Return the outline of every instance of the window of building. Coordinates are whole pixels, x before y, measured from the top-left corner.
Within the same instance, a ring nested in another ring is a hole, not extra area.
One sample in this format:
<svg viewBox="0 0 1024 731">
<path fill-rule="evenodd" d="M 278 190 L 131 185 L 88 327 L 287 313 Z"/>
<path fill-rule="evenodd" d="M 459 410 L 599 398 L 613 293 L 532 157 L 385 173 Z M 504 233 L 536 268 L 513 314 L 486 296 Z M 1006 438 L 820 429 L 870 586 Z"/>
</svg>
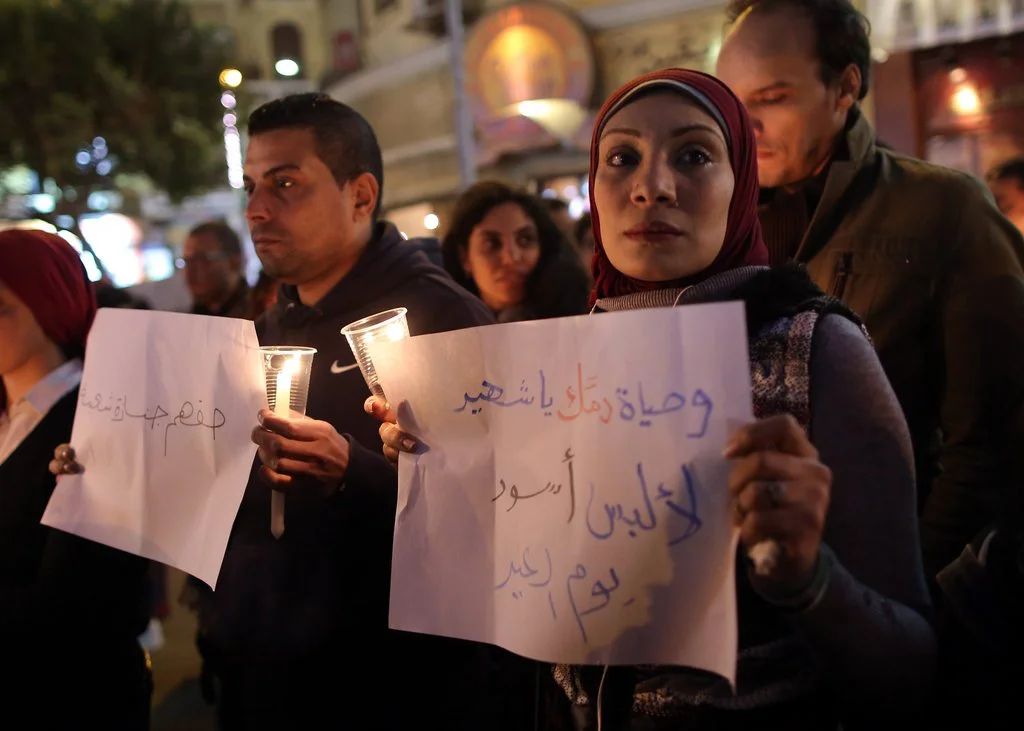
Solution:
<svg viewBox="0 0 1024 731">
<path fill-rule="evenodd" d="M 301 32 L 295 24 L 289 23 L 280 23 L 271 30 L 271 45 L 273 53 L 274 69 L 277 76 L 287 78 L 300 78 L 304 76 L 304 69 Z"/>
</svg>

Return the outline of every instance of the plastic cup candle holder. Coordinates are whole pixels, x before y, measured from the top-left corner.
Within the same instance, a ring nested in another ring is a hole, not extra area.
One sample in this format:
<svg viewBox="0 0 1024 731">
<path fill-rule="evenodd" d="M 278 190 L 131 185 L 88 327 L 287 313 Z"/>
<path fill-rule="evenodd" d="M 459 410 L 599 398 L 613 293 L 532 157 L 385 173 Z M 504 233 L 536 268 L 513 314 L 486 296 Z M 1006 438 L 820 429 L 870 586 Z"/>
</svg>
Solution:
<svg viewBox="0 0 1024 731">
<path fill-rule="evenodd" d="M 366 383 L 372 393 L 380 397 L 384 396 L 369 350 L 370 344 L 378 342 L 398 342 L 410 336 L 407 320 L 407 308 L 400 307 L 375 314 L 346 325 L 341 331 L 347 340 Z"/>
<path fill-rule="evenodd" d="M 307 404 L 310 375 L 313 357 L 317 351 L 313 348 L 285 346 L 267 346 L 260 349 L 266 384 L 268 405 L 275 415 L 287 418 L 301 417 L 305 415 Z M 283 493 L 275 490 L 272 494 L 271 507 L 271 530 L 274 536 L 278 538 L 284 533 L 284 509 L 285 497 Z"/>
</svg>

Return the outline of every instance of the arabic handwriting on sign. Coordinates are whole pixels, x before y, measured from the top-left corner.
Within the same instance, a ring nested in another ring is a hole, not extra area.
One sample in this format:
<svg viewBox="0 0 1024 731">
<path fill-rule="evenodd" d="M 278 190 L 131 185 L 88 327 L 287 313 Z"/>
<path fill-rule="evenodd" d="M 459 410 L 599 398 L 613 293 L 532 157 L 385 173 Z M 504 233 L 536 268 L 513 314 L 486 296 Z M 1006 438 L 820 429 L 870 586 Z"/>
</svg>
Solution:
<svg viewBox="0 0 1024 731">
<path fill-rule="evenodd" d="M 495 586 L 493 590 L 498 591 L 508 586 L 516 575 L 526 581 L 526 588 L 541 589 L 548 587 L 553 577 L 553 565 L 549 550 L 545 548 L 543 552 L 543 559 L 538 556 L 531 557 L 530 547 L 525 547 L 519 565 L 514 561 L 510 562 L 509 570 L 504 580 Z M 517 586 L 510 587 L 512 598 L 517 600 L 523 598 L 523 588 L 516 581 Z M 548 602 L 554 619 L 557 619 L 553 595 L 549 589 L 548 593 Z"/>
<path fill-rule="evenodd" d="M 516 483 L 508 486 L 504 479 L 499 479 L 500 492 L 491 499 L 492 504 L 507 494 L 511 502 L 504 512 L 510 512 L 521 501 L 537 497 L 544 494 L 558 495 L 562 492 L 564 485 L 560 482 L 549 482 L 542 488 L 526 494 L 521 493 Z M 575 514 L 575 497 L 576 493 L 573 464 L 574 455 L 570 447 L 565 452 L 562 462 L 568 466 L 568 491 L 570 504 L 568 522 L 570 524 Z"/>
<path fill-rule="evenodd" d="M 686 398 L 677 392 L 671 392 L 666 395 L 663 400 L 660 408 L 648 405 L 644 397 L 643 387 L 642 383 L 638 383 L 637 387 L 640 410 L 643 417 L 638 423 L 643 427 L 650 427 L 652 424 L 651 417 L 677 412 L 686 406 Z"/>
<path fill-rule="evenodd" d="M 636 415 L 636 408 L 628 399 L 628 390 L 620 388 L 616 390 L 616 395 L 619 399 L 620 405 L 619 416 L 622 421 L 632 421 Z"/>
<path fill-rule="evenodd" d="M 576 500 L 576 495 L 574 475 L 573 464 L 574 455 L 571 448 L 566 450 L 563 463 L 567 464 L 568 468 L 569 481 L 570 503 L 570 511 L 567 523 L 571 523 L 575 514 Z"/>
<path fill-rule="evenodd" d="M 538 559 L 531 560 L 529 547 L 525 547 L 519 565 L 514 561 L 510 562 L 509 570 L 505 579 L 493 588 L 497 591 L 505 587 L 516 576 L 526 579 L 529 586 L 536 588 L 546 587 L 550 583 L 552 576 L 552 562 L 549 550 L 545 548 L 543 562 Z M 546 563 L 546 573 L 536 566 L 542 566 Z M 536 579 L 538 573 L 542 578 Z"/>
<path fill-rule="evenodd" d="M 521 405 L 532 405 L 536 399 L 529 395 L 529 389 L 526 379 L 522 379 L 519 391 L 519 398 L 509 401 L 505 399 L 505 389 L 486 380 L 481 383 L 482 390 L 475 396 L 465 393 L 463 397 L 463 405 L 453 410 L 456 414 L 465 411 L 471 404 L 476 406 L 470 409 L 471 414 L 479 414 L 486 402 L 501 407 L 509 407 Z M 541 374 L 542 382 L 542 403 L 544 398 L 543 389 L 543 374 Z"/>
<path fill-rule="evenodd" d="M 554 399 L 551 397 L 547 396 L 546 385 L 546 377 L 544 371 L 539 371 L 541 396 L 541 408 L 544 412 L 544 415 L 549 417 L 553 415 L 552 407 L 553 409 Z"/>
<path fill-rule="evenodd" d="M 130 410 L 127 395 L 115 397 L 111 394 L 105 405 L 102 394 L 96 393 L 90 399 L 84 386 L 80 390 L 79 406 L 100 413 L 111 413 L 111 422 L 121 422 L 131 419 L 144 421 L 152 430 L 159 424 L 164 426 L 164 457 L 168 450 L 168 432 L 173 427 L 203 427 L 210 430 L 214 441 L 217 437 L 217 431 L 226 424 L 225 414 L 217 407 L 205 412 L 201 400 L 194 404 L 190 401 L 185 401 L 174 418 L 167 420 L 170 414 L 162 405 L 156 405 L 151 412 L 147 410 L 137 413 Z"/>
<path fill-rule="evenodd" d="M 599 512 L 600 518 L 593 519 L 593 508 L 596 498 L 596 486 L 592 483 L 587 508 L 587 527 L 592 536 L 599 540 L 606 540 L 614 534 L 616 526 L 621 523 L 628 526 L 628 534 L 632 537 L 636 537 L 640 531 L 650 531 L 657 527 L 657 518 L 654 508 L 654 502 L 650 496 L 642 465 L 638 463 L 637 468 L 640 484 L 641 507 L 629 510 L 620 503 L 605 503 Z M 664 486 L 659 484 L 659 500 L 671 496 L 671 492 L 665 491 Z"/>
<path fill-rule="evenodd" d="M 586 393 L 597 388 L 597 376 L 589 376 L 584 380 L 582 363 L 577 363 L 577 387 L 570 386 L 566 388 L 567 408 L 568 412 L 559 409 L 557 415 L 561 421 L 572 421 L 585 414 L 597 413 L 601 421 L 606 424 L 610 421 L 613 411 L 613 407 L 608 399 L 585 398 Z"/>
<path fill-rule="evenodd" d="M 642 463 L 637 463 L 637 472 L 640 489 L 640 507 L 627 508 L 621 503 L 606 503 L 595 510 L 596 488 L 592 482 L 586 513 L 586 523 L 588 530 L 595 539 L 603 541 L 612 537 L 618 525 L 624 525 L 629 536 L 634 539 L 641 534 L 654 530 L 659 525 L 655 504 L 664 502 L 673 516 L 684 519 L 687 525 L 679 532 L 672 525 L 672 536 L 668 542 L 668 546 L 674 546 L 693 536 L 703 526 L 698 511 L 696 490 L 692 474 L 688 466 L 682 465 L 684 497 L 676 501 L 673 491 L 666 488 L 663 482 L 658 484 L 653 496 L 644 473 Z"/>
<path fill-rule="evenodd" d="M 701 438 L 706 434 L 713 409 L 713 405 L 709 396 L 701 389 L 697 389 L 694 394 L 691 400 L 691 405 L 699 408 L 705 408 L 705 413 L 702 421 L 702 425 L 699 431 L 688 433 L 686 437 L 693 438 Z"/>
<path fill-rule="evenodd" d="M 682 411 L 685 407 L 700 413 L 700 427 L 687 432 L 688 438 L 702 438 L 706 434 L 713 409 L 712 400 L 703 389 L 697 388 L 689 399 L 675 390 L 663 396 L 660 404 L 649 404 L 645 397 L 643 383 L 637 382 L 635 403 L 630 394 L 630 390 L 624 387 L 615 389 L 614 396 L 619 404 L 613 404 L 611 399 L 594 392 L 599 388 L 597 376 L 585 376 L 582 363 L 577 363 L 575 383 L 565 388 L 565 405 L 555 410 L 554 398 L 548 395 L 546 372 L 538 370 L 540 398 L 532 396 L 526 380 L 521 381 L 517 399 L 510 399 L 503 387 L 487 380 L 482 381 L 481 388 L 476 394 L 464 393 L 462 405 L 452 410 L 457 413 L 468 411 L 475 415 L 481 413 L 485 404 L 501 407 L 530 406 L 538 402 L 545 416 L 557 415 L 561 421 L 574 421 L 585 415 L 596 414 L 601 423 L 608 424 L 617 415 L 620 421 L 637 423 L 641 427 L 648 428 L 654 424 L 653 418 Z"/>
<path fill-rule="evenodd" d="M 615 569 L 611 567 L 608 572 L 609 581 L 607 586 L 602 578 L 591 584 L 589 596 L 580 604 L 577 600 L 577 595 L 574 591 L 574 584 L 580 582 L 586 582 L 588 578 L 587 569 L 581 564 L 577 564 L 573 572 L 567 577 L 566 588 L 568 599 L 584 643 L 588 642 L 587 630 L 582 618 L 604 609 L 611 603 L 613 593 L 617 591 L 621 585 L 619 578 Z M 633 603 L 634 599 L 630 598 L 623 602 L 623 607 Z"/>
<path fill-rule="evenodd" d="M 167 455 L 167 440 L 171 427 L 204 427 L 211 430 L 215 442 L 217 429 L 224 426 L 226 420 L 222 411 L 217 408 L 213 408 L 211 421 L 207 423 L 202 408 L 203 400 L 198 400 L 198 407 L 188 401 L 184 402 L 177 416 L 165 425 L 164 454 Z"/>
<path fill-rule="evenodd" d="M 683 518 L 686 522 L 682 530 L 676 530 L 674 526 L 668 541 L 670 547 L 679 544 L 695 535 L 702 528 L 702 520 L 699 515 L 697 498 L 694 479 L 691 471 L 687 465 L 682 465 L 683 479 L 683 488 L 686 494 L 681 503 L 671 498 L 666 500 L 666 504 L 675 516 Z"/>
</svg>

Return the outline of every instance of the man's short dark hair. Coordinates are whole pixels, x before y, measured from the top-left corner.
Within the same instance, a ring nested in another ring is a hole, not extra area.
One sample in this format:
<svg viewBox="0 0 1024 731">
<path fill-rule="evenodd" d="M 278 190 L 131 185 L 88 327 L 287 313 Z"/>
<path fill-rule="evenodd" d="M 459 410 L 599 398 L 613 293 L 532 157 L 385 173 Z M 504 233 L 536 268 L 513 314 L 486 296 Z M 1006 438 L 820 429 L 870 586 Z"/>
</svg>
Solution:
<svg viewBox="0 0 1024 731">
<path fill-rule="evenodd" d="M 340 187 L 362 174 L 369 173 L 378 181 L 379 193 L 374 218 L 380 213 L 384 181 L 382 155 L 376 135 L 367 120 L 354 109 L 322 93 L 313 92 L 286 96 L 264 104 L 252 112 L 248 120 L 248 132 L 250 136 L 282 129 L 308 129 L 314 134 L 317 155 L 331 171 Z"/>
<path fill-rule="evenodd" d="M 214 220 L 201 223 L 194 227 L 189 233 L 189 238 L 200 236 L 210 236 L 218 242 L 221 251 L 230 256 L 243 256 L 243 249 L 241 241 L 237 233 L 224 220 Z"/>
<path fill-rule="evenodd" d="M 816 55 L 820 64 L 822 81 L 827 85 L 834 83 L 850 64 L 857 66 L 861 75 L 861 86 L 858 101 L 864 99 L 869 87 L 871 66 L 870 21 L 848 0 L 730 0 L 726 12 L 729 23 L 734 23 L 749 10 L 753 13 L 767 13 L 784 9 L 791 9 L 803 14 L 811 21 L 816 37 Z"/>
<path fill-rule="evenodd" d="M 1024 189 L 1024 156 L 1020 156 L 1006 161 L 994 167 L 986 176 L 988 180 L 993 182 L 1014 181 L 1020 189 Z"/>
</svg>

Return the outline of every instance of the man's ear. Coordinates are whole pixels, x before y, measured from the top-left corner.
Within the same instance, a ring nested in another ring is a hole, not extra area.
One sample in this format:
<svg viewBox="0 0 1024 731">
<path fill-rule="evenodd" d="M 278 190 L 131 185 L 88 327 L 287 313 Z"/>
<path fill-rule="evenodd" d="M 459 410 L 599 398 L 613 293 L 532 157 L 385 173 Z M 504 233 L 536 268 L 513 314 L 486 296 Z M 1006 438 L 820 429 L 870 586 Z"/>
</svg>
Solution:
<svg viewBox="0 0 1024 731">
<path fill-rule="evenodd" d="M 371 219 L 376 211 L 380 193 L 380 186 L 375 176 L 368 172 L 364 172 L 349 181 L 354 197 L 354 212 L 357 221 Z"/>
<path fill-rule="evenodd" d="M 837 106 L 837 111 L 845 113 L 857 103 L 863 83 L 863 79 L 859 68 L 854 63 L 847 66 L 839 77 L 837 85 L 838 89 L 838 93 L 836 102 Z"/>
</svg>

